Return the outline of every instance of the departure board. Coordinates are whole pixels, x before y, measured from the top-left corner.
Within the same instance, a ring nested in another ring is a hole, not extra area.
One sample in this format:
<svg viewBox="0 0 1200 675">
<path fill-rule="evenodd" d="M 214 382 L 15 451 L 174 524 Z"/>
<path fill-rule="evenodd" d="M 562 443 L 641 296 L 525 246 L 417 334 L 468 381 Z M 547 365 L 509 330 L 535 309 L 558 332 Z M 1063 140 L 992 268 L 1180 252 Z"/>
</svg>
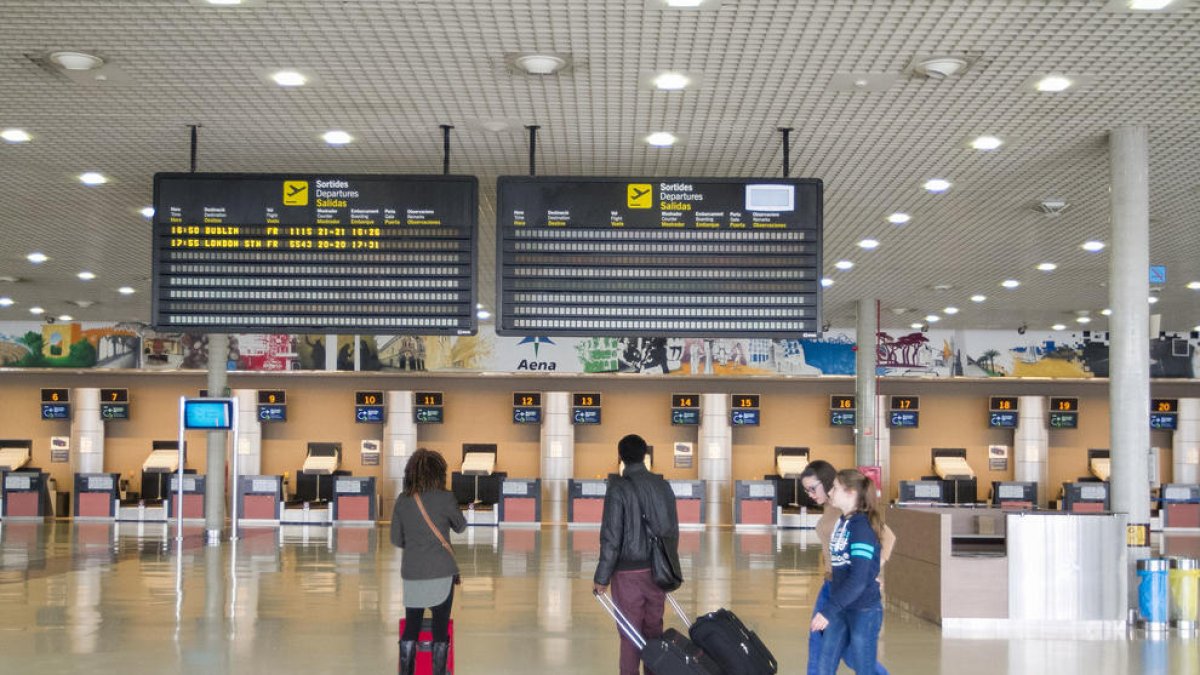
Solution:
<svg viewBox="0 0 1200 675">
<path fill-rule="evenodd" d="M 160 330 L 200 329 L 213 332 L 261 332 L 272 330 L 375 334 L 467 335 L 476 333 L 476 277 L 473 263 L 477 229 L 478 182 L 474 177 L 452 176 L 158 173 L 154 180 L 153 325 Z"/>
<path fill-rule="evenodd" d="M 820 179 L 742 178 L 597 178 L 504 176 L 497 181 L 497 332 L 501 335 L 740 337 L 800 337 L 817 335 L 821 324 L 821 300 L 823 189 Z"/>
</svg>

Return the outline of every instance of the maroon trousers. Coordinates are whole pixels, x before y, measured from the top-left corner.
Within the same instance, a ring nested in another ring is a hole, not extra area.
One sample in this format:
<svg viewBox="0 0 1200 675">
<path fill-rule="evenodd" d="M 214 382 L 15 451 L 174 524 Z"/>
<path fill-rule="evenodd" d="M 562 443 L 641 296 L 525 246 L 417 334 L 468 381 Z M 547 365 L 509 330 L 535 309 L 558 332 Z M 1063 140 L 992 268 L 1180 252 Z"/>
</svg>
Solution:
<svg viewBox="0 0 1200 675">
<path fill-rule="evenodd" d="M 663 619 L 666 593 L 654 583 L 650 569 L 639 570 L 617 570 L 611 578 L 611 590 L 613 601 L 634 627 L 647 639 L 661 636 L 663 632 Z M 620 634 L 620 675 L 638 675 L 639 671 L 640 652 L 628 638 Z M 653 675 L 648 669 L 645 675 Z"/>
</svg>

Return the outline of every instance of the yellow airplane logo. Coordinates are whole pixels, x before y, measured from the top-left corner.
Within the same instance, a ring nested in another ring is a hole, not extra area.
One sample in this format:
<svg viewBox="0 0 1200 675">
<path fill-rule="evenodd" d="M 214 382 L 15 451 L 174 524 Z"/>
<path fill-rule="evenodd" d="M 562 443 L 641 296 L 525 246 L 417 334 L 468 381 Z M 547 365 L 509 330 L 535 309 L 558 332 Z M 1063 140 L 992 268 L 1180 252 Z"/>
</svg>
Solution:
<svg viewBox="0 0 1200 675">
<path fill-rule="evenodd" d="M 308 191 L 309 185 L 307 181 L 284 181 L 283 186 L 283 204 L 286 206 L 306 206 L 308 203 Z"/>
<path fill-rule="evenodd" d="M 651 184 L 627 184 L 627 207 L 633 209 L 648 209 L 652 207 L 653 203 L 653 189 Z"/>
</svg>

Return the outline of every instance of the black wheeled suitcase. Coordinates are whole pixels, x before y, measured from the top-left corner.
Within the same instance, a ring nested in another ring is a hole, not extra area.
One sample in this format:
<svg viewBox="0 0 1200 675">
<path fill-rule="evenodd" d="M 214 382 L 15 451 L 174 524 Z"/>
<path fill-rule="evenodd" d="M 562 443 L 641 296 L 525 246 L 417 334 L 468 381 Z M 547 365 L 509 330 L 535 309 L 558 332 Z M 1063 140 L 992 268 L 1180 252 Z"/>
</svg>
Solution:
<svg viewBox="0 0 1200 675">
<path fill-rule="evenodd" d="M 622 633 L 641 649 L 641 659 L 646 668 L 658 675 L 722 675 L 723 671 L 685 635 L 673 629 L 667 629 L 661 637 L 646 639 L 634 628 L 607 595 L 596 594 L 597 599 L 614 619 Z"/>
<path fill-rule="evenodd" d="M 757 635 L 745 625 L 733 612 L 726 609 L 719 609 L 701 616 L 691 623 L 688 630 L 691 641 L 720 666 L 721 672 L 731 675 L 773 675 L 778 672 L 778 664 L 774 656 Z M 669 602 L 685 623 L 690 622 L 673 596 L 668 595 Z"/>
</svg>

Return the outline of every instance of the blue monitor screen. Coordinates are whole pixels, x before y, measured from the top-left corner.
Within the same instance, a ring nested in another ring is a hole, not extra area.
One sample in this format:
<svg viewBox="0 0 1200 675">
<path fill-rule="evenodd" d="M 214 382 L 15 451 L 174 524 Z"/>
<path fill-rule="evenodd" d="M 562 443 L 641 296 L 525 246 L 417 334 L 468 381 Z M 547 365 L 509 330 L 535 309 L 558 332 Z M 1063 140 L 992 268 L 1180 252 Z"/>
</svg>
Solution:
<svg viewBox="0 0 1200 675">
<path fill-rule="evenodd" d="M 516 424 L 541 424 L 541 407 L 531 406 L 517 406 L 513 408 L 513 422 Z"/>
<path fill-rule="evenodd" d="M 831 426 L 846 426 L 853 427 L 856 423 L 856 411 L 832 410 L 830 413 L 830 420 Z"/>
<path fill-rule="evenodd" d="M 1174 413 L 1150 413 L 1150 425 L 1152 429 L 1173 430 L 1177 429 L 1177 415 Z"/>
<path fill-rule="evenodd" d="M 919 413 L 915 411 L 890 411 L 890 427 L 895 428 L 899 428 L 908 427 L 915 428 L 919 426 Z"/>
<path fill-rule="evenodd" d="M 188 429 L 205 429 L 220 430 L 232 428 L 233 412 L 232 402 L 227 400 L 201 400 L 186 400 L 184 406 L 184 426 Z"/>
<path fill-rule="evenodd" d="M 758 426 L 760 423 L 760 411 L 757 409 L 738 409 L 731 412 L 731 421 L 733 426 Z"/>
<path fill-rule="evenodd" d="M 989 427 L 996 428 L 1015 428 L 1017 425 L 1017 414 L 1012 412 L 991 412 L 989 416 Z"/>
</svg>

